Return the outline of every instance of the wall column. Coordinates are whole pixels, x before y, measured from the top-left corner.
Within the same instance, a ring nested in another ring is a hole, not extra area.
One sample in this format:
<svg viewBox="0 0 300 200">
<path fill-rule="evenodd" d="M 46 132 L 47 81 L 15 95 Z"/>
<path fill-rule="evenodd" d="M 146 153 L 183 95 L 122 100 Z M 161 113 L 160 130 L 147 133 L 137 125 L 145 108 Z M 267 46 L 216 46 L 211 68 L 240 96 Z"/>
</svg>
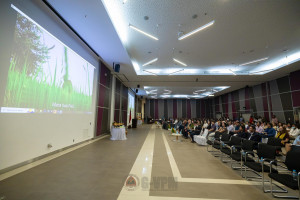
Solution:
<svg viewBox="0 0 300 200">
<path fill-rule="evenodd" d="M 111 89 L 111 93 L 110 98 L 111 96 L 110 107 L 110 121 L 109 119 L 110 127 L 110 131 L 111 129 L 113 121 L 114 123 L 114 119 L 115 103 L 115 89 L 116 79 L 114 75 L 112 75 L 112 82 Z"/>
</svg>

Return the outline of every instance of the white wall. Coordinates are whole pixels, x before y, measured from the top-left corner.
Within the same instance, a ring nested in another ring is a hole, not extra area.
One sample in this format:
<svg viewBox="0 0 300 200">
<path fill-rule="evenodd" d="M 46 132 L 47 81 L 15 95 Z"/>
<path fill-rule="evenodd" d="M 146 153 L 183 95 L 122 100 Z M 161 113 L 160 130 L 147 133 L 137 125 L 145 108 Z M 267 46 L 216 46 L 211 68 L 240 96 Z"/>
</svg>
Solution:
<svg viewBox="0 0 300 200">
<path fill-rule="evenodd" d="M 98 59 L 72 32 L 68 30 L 66 26 L 47 8 L 42 1 L 36 0 L 11 0 L 10 3 L 12 3 L 55 36 L 96 67 L 94 78 L 94 91 L 92 109 L 92 114 L 64 114 L 60 115 L 48 114 L 0 114 L 0 170 L 40 156 L 48 153 L 94 137 L 95 117 L 97 82 L 99 67 Z M 6 5 L 8 1 L 0 1 L 0 12 L 1 14 L 0 27 L 5 27 L 5 21 L 3 9 L 7 9 Z M 2 57 L 0 57 L 0 77 L 6 72 L 1 70 L 5 68 Z M 5 87 L 6 84 L 2 79 L 0 87 Z M 50 149 L 46 147 L 50 142 L 54 146 Z M 5 38 L 1 38 L 1 41 L 5 41 Z M 4 36 L 0 34 L 0 38 Z"/>
</svg>

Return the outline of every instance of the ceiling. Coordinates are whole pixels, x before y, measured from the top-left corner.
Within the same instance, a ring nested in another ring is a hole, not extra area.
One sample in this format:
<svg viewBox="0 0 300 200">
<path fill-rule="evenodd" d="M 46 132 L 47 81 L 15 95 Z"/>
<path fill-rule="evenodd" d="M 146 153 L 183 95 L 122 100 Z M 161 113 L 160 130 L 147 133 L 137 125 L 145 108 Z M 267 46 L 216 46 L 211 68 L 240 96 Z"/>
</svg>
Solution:
<svg viewBox="0 0 300 200">
<path fill-rule="evenodd" d="M 254 85 L 283 76 L 300 68 L 300 0 L 277 0 L 252 1 L 242 0 L 238 1 L 232 0 L 170 0 L 166 1 L 156 0 L 127 0 L 124 4 L 123 0 L 91 0 L 87 2 L 80 0 L 48 0 L 51 5 L 100 56 L 111 68 L 113 62 L 121 63 L 121 70 L 118 76 L 128 87 L 135 88 L 140 85 L 142 90 L 144 86 L 158 88 L 162 87 L 168 88 L 175 94 L 183 94 L 182 88 L 191 95 L 195 88 L 228 86 L 230 87 L 215 94 L 218 95 L 244 87 Z M 182 40 L 178 40 L 179 37 L 206 24 L 214 20 L 213 25 L 193 35 Z M 158 38 L 158 40 L 154 40 L 129 27 L 130 24 Z M 241 66 L 241 64 L 262 58 L 269 58 L 263 61 L 252 64 Z M 183 62 L 188 66 L 183 66 L 175 62 L 173 58 Z M 149 65 L 143 66 L 147 62 L 156 58 L 158 60 Z"/>
</svg>

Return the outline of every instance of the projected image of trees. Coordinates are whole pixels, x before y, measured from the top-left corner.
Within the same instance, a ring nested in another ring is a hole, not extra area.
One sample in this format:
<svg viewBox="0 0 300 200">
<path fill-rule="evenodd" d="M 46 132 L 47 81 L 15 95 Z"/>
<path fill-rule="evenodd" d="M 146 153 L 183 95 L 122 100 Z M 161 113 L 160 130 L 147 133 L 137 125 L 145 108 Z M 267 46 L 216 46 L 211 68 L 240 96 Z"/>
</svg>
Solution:
<svg viewBox="0 0 300 200">
<path fill-rule="evenodd" d="M 92 102 L 94 67 L 70 49 L 26 17 L 18 13 L 17 18 L 14 36 L 14 42 L 11 57 L 5 94 L 4 103 L 4 107 L 23 108 L 32 108 L 38 110 L 91 111 Z"/>
</svg>

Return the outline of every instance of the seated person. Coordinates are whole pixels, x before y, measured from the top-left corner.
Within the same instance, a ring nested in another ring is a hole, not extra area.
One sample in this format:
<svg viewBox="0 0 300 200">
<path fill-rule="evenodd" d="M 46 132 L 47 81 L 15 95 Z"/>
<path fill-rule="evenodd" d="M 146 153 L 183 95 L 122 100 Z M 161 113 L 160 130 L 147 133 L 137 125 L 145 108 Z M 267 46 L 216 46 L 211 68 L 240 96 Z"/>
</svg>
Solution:
<svg viewBox="0 0 300 200">
<path fill-rule="evenodd" d="M 281 126 L 279 128 L 279 132 L 277 133 L 276 138 L 277 138 L 281 139 L 281 143 L 283 147 L 287 144 L 285 143 L 288 143 L 290 138 L 288 133 L 285 127 Z"/>
<path fill-rule="evenodd" d="M 215 131 L 217 130 L 216 127 L 214 120 L 213 122 L 212 120 L 210 129 L 208 129 L 208 139 L 211 140 L 215 135 Z"/>
<path fill-rule="evenodd" d="M 194 135 L 200 135 L 201 130 L 202 128 L 201 123 L 198 119 L 198 122 L 196 126 L 194 128 L 194 132 L 193 130 L 190 134 L 191 142 L 194 143 L 195 143 L 194 139 Z"/>
<path fill-rule="evenodd" d="M 236 134 L 240 132 L 240 125 L 239 121 L 237 121 L 235 122 L 235 126 L 234 133 Z"/>
<path fill-rule="evenodd" d="M 276 131 L 272 126 L 272 124 L 268 122 L 267 125 L 268 128 L 265 129 L 263 133 L 262 137 L 265 138 L 275 137 L 276 133 Z"/>
<path fill-rule="evenodd" d="M 300 135 L 298 135 L 294 141 L 293 144 L 288 143 L 287 142 L 285 147 L 286 151 L 286 152 L 291 151 L 295 151 L 300 152 Z"/>
<path fill-rule="evenodd" d="M 188 137 L 188 136 L 192 129 L 192 123 L 190 119 L 187 121 L 187 122 L 185 127 L 183 128 L 182 133 L 183 136 L 186 140 Z"/>
<path fill-rule="evenodd" d="M 263 124 L 261 122 L 257 122 L 256 127 L 256 131 L 257 133 L 261 133 L 264 132 Z"/>
<path fill-rule="evenodd" d="M 216 130 L 216 126 L 213 120 L 211 123 L 211 125 L 208 131 L 209 134 L 215 132 Z"/>
<path fill-rule="evenodd" d="M 237 132 L 233 135 L 236 136 L 243 138 L 246 138 L 247 136 L 246 130 L 245 126 L 239 126 L 239 128 L 238 132 Z"/>
<path fill-rule="evenodd" d="M 234 133 L 234 127 L 231 121 L 228 121 L 228 125 L 227 129 L 229 133 L 229 134 L 233 135 Z"/>
<path fill-rule="evenodd" d="M 178 131 L 180 132 L 184 131 L 182 130 L 187 126 L 187 122 L 185 119 L 182 123 L 182 124 L 179 125 Z"/>
<path fill-rule="evenodd" d="M 250 125 L 249 132 L 246 132 L 246 136 L 245 138 L 249 140 L 256 141 L 254 142 L 259 142 L 261 141 L 261 137 L 259 133 L 255 132 L 255 127 L 253 124 L 251 127 Z"/>
<path fill-rule="evenodd" d="M 294 125 L 296 124 L 293 124 L 289 133 L 289 134 L 291 138 L 292 139 L 298 138 L 297 137 L 299 134 L 300 136 L 300 124 Z"/>
</svg>

